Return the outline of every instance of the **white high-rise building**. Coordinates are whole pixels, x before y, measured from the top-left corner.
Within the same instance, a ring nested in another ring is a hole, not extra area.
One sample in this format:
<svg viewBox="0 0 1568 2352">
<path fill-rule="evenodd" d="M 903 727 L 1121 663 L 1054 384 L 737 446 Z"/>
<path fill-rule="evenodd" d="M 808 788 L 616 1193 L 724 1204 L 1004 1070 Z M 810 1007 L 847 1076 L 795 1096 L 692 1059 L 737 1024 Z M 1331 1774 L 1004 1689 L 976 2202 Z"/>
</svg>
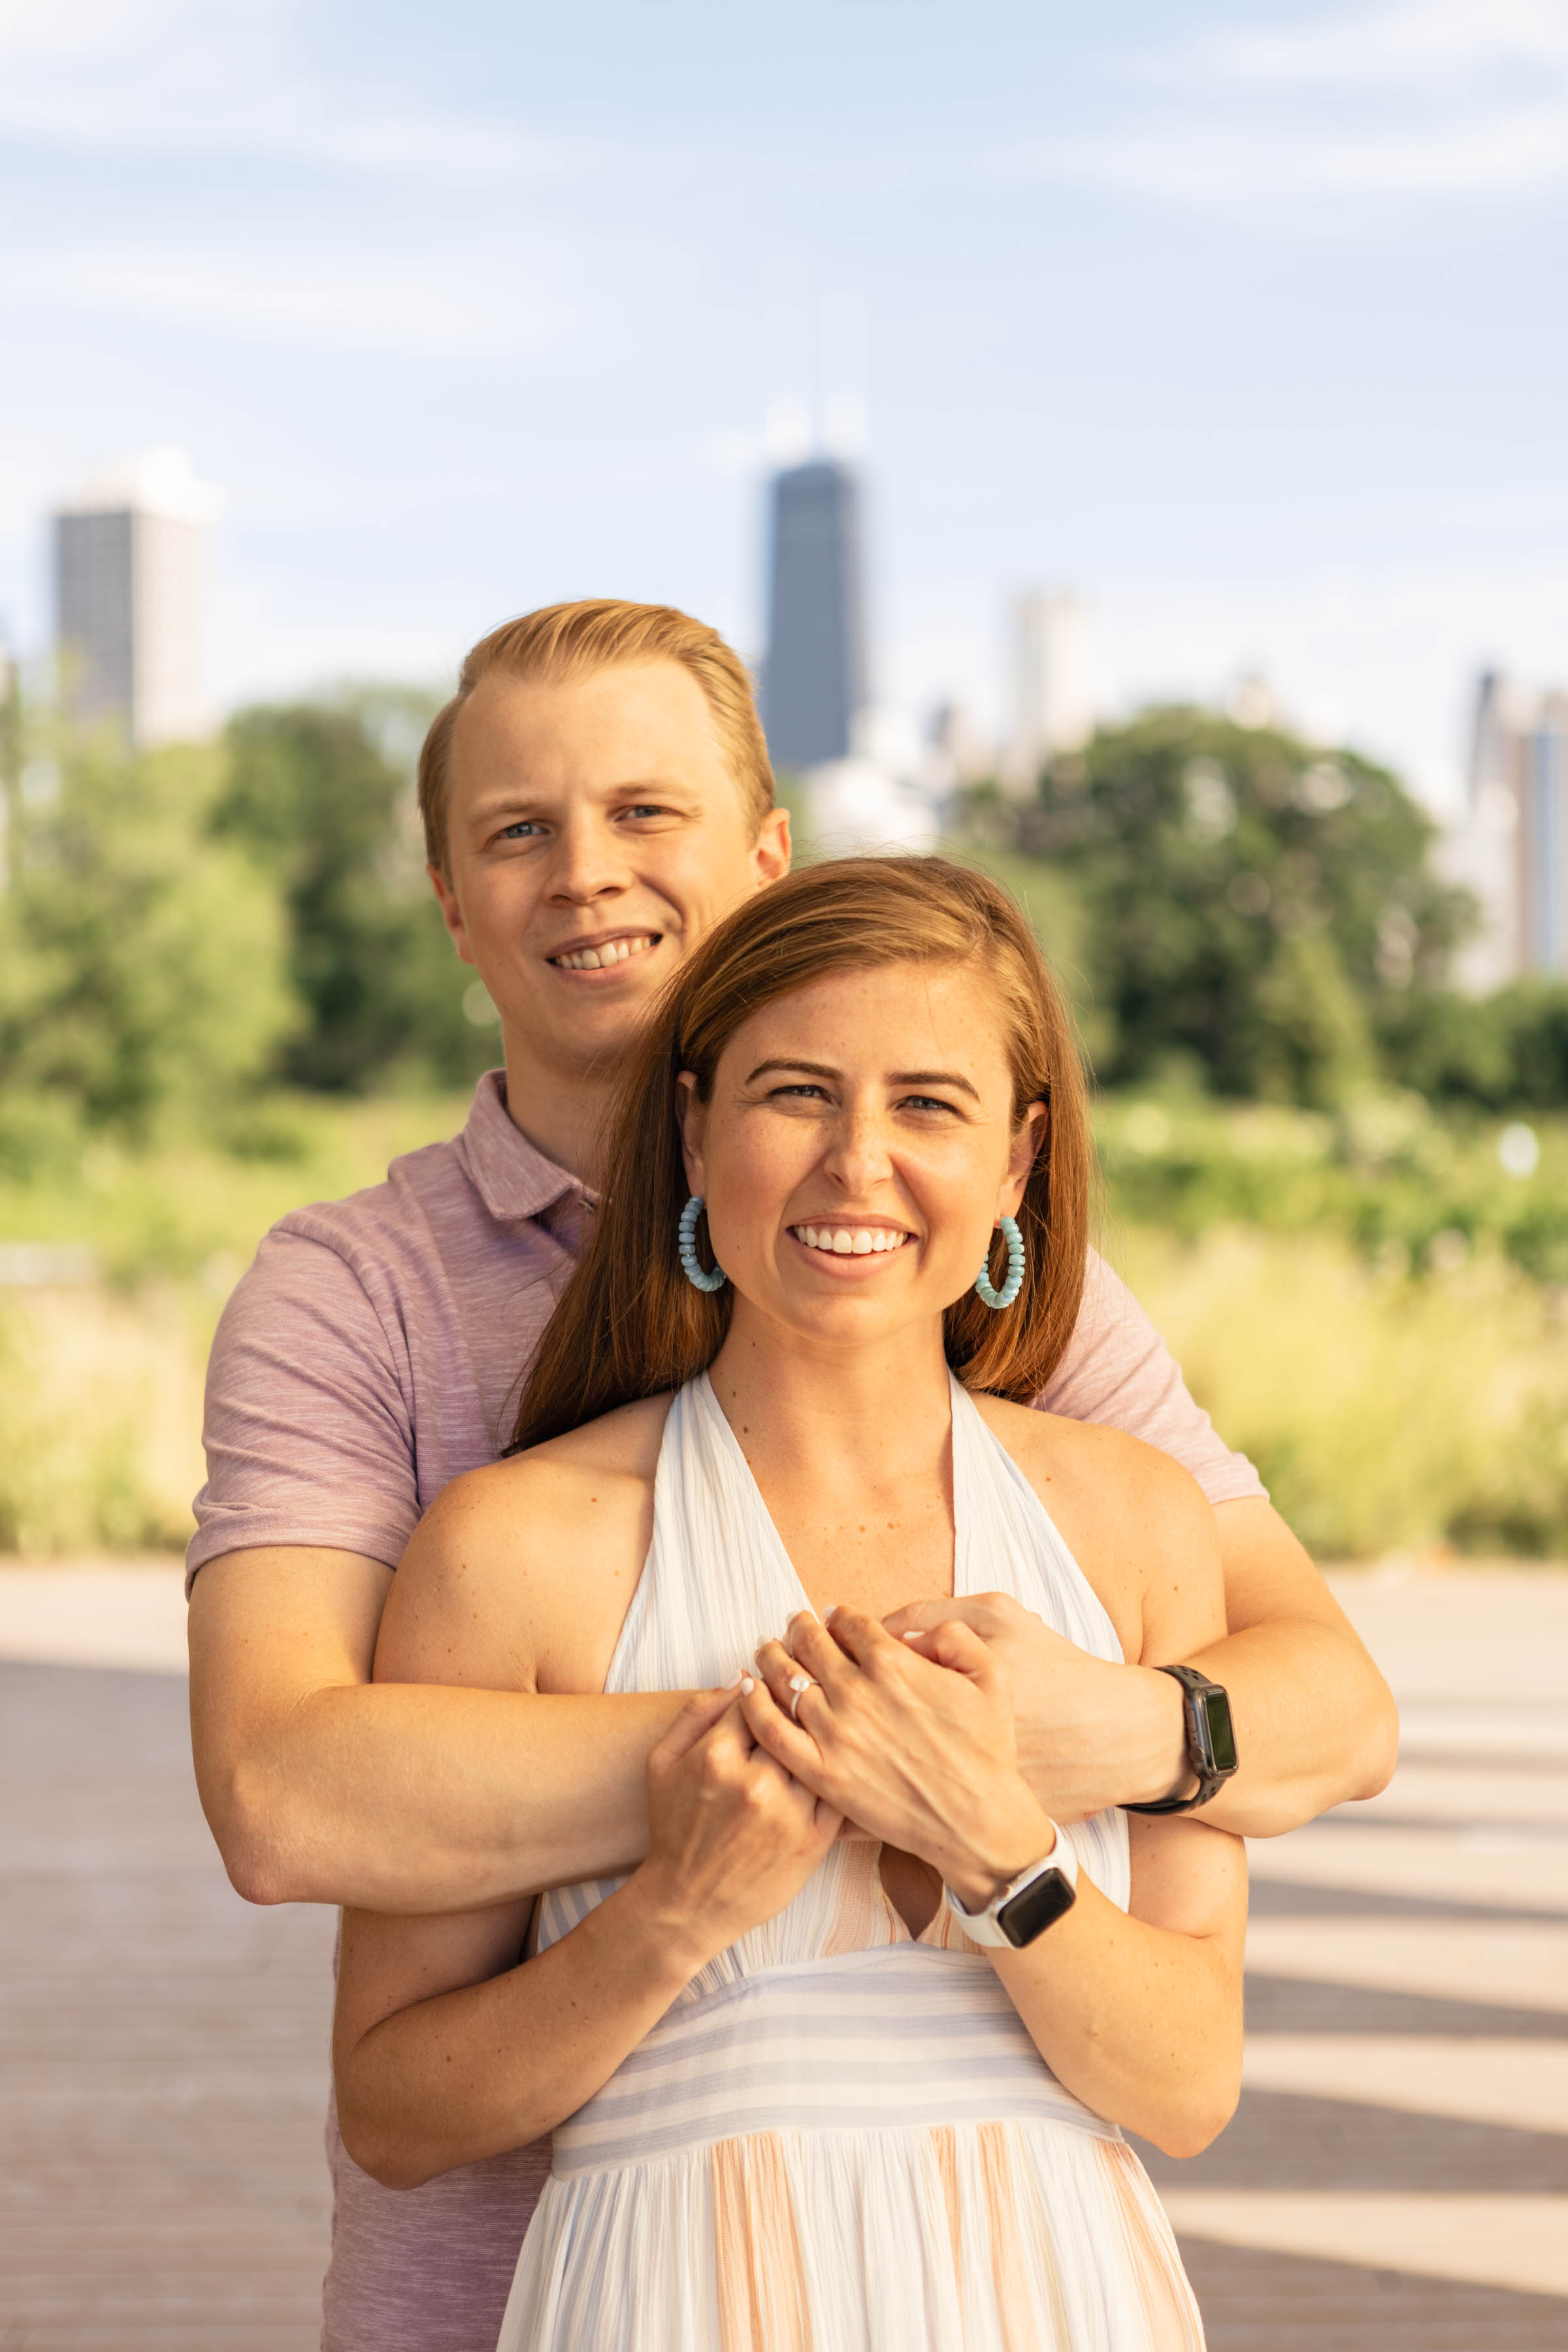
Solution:
<svg viewBox="0 0 1568 2352">
<path fill-rule="evenodd" d="M 1488 990 L 1524 974 L 1568 975 L 1568 692 L 1529 690 L 1490 670 L 1479 681 L 1469 752 L 1467 806 L 1446 845 L 1445 866 L 1450 876 L 1476 892 L 1484 910 L 1484 930 L 1464 953 L 1459 977 L 1475 990 Z"/>
<path fill-rule="evenodd" d="M 1033 589 L 1016 595 L 1012 604 L 1012 710 L 1002 769 L 1004 784 L 1020 798 L 1032 797 L 1043 769 L 1053 756 L 1080 749 L 1093 732 L 1095 720 L 1089 617 L 1080 599 L 1070 592 Z"/>
<path fill-rule="evenodd" d="M 209 729 L 205 688 L 207 532 L 220 508 L 216 493 L 198 480 L 184 450 L 165 445 L 102 468 L 60 506 L 54 518 L 56 635 L 62 708 L 71 719 L 87 725 L 118 721 L 135 748 L 201 738 Z"/>
</svg>

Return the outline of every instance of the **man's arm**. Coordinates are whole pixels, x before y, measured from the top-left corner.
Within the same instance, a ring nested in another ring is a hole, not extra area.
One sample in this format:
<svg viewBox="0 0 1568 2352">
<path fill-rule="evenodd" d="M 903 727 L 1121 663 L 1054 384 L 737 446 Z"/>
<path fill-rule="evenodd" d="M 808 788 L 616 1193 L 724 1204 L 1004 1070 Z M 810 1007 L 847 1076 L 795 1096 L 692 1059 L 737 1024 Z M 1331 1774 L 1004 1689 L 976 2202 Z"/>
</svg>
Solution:
<svg viewBox="0 0 1568 2352">
<path fill-rule="evenodd" d="M 1269 1504 L 1253 1497 L 1215 1506 L 1229 1632 L 1195 1655 L 1168 1662 L 1194 1664 L 1229 1694 L 1240 1762 L 1238 1770 L 1195 1817 L 1247 1837 L 1273 1836 L 1300 1826 L 1334 1803 L 1377 1794 L 1392 1776 L 1397 1751 L 1397 1717 L 1388 1687 L 1306 1552 Z M 988 1639 L 1012 1668 L 1020 1768 L 1046 1811 L 1069 1823 L 1111 1805 L 1152 1801 L 1193 1785 L 1186 1765 L 1181 1687 L 1152 1665 L 1116 1665 L 1089 1656 L 1002 1594 L 920 1603 L 886 1621 L 897 1633 L 961 1618 Z"/>
<path fill-rule="evenodd" d="M 200 1800 L 235 1887 L 252 1902 L 318 1901 L 395 1913 L 446 1912 L 496 1903 L 528 1889 L 619 1873 L 647 1853 L 647 1757 L 680 1706 L 681 1694 L 571 1697 L 370 1682 L 381 1615 L 393 1579 L 384 1563 L 344 1551 L 279 1547 L 231 1553 L 202 1568 L 189 1606 L 193 1738 Z"/>
</svg>

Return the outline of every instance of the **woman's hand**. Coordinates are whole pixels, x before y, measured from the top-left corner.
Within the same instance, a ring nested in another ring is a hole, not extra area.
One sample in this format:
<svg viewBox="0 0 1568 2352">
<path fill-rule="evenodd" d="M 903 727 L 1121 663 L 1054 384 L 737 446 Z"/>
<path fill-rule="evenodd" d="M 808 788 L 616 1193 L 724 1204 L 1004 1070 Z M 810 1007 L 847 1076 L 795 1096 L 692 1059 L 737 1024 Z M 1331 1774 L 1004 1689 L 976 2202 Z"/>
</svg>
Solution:
<svg viewBox="0 0 1568 2352">
<path fill-rule="evenodd" d="M 754 1738 L 799 1781 L 884 1842 L 928 1862 L 970 1908 L 983 1907 L 1014 1875 L 1049 1851 L 1053 1827 L 1019 1773 L 1013 1734 L 1011 1686 L 1006 1668 L 979 1635 L 956 1621 L 932 1628 L 913 1641 L 896 1639 L 868 1614 L 837 1608 L 824 1624 L 806 1612 L 791 1620 L 787 1644 L 767 1642 L 757 1652 L 760 1680 L 741 1703 Z"/>
<path fill-rule="evenodd" d="M 838 1833 L 838 1810 L 795 1780 L 755 1742 L 742 1710 L 744 1690 L 732 1686 L 694 1694 L 650 1755 L 647 1770 L 650 1832 L 648 1857 L 628 1884 L 695 1970 L 752 1927 L 777 1915 L 805 1885 Z"/>
</svg>

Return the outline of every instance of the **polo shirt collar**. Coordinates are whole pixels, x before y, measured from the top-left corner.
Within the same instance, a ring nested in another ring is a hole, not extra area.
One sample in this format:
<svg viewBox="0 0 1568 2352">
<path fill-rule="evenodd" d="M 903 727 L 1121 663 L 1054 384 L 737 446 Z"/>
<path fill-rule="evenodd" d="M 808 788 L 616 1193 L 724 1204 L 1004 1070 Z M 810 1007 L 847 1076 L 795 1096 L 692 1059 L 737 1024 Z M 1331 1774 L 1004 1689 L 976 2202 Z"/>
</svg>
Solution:
<svg viewBox="0 0 1568 2352">
<path fill-rule="evenodd" d="M 492 1069 L 480 1077 L 458 1145 L 466 1170 L 491 1217 L 507 1223 L 537 1217 L 567 1197 L 578 1202 L 592 1198 L 586 1187 L 540 1152 L 513 1123 L 508 1113 L 505 1069 Z"/>
</svg>

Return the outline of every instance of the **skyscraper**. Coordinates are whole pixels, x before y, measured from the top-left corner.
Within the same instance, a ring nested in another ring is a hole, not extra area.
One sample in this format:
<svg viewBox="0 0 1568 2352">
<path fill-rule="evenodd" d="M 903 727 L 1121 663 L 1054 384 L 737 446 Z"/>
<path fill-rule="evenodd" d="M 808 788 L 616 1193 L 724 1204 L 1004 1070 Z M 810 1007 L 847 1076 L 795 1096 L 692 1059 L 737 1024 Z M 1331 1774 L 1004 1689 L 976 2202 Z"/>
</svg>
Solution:
<svg viewBox="0 0 1568 2352">
<path fill-rule="evenodd" d="M 1485 932 L 1465 957 L 1466 975 L 1474 986 L 1491 987 L 1523 973 L 1568 974 L 1568 693 L 1528 693 L 1496 672 L 1487 672 L 1479 682 L 1470 749 L 1468 806 L 1447 860 L 1453 876 L 1478 892 L 1486 915 Z"/>
<path fill-rule="evenodd" d="M 56 631 L 62 708 L 79 724 L 119 723 L 136 748 L 201 736 L 206 725 L 204 688 L 206 530 L 216 511 L 216 495 L 196 480 L 184 452 L 166 446 L 124 461 L 94 476 L 56 512 L 54 526 Z"/>
<path fill-rule="evenodd" d="M 1013 656 L 1011 727 L 1003 761 L 1004 780 L 1011 791 L 1023 797 L 1032 796 L 1046 763 L 1057 754 L 1079 749 L 1093 732 L 1095 719 L 1090 676 L 1089 624 L 1084 605 L 1072 593 L 1034 590 L 1017 594 L 1012 607 Z"/>
<path fill-rule="evenodd" d="M 770 624 L 763 685 L 763 717 L 771 755 L 776 768 L 800 771 L 847 756 L 867 694 L 858 485 L 851 470 L 837 460 L 819 458 L 780 473 L 773 479 L 771 503 Z"/>
</svg>

